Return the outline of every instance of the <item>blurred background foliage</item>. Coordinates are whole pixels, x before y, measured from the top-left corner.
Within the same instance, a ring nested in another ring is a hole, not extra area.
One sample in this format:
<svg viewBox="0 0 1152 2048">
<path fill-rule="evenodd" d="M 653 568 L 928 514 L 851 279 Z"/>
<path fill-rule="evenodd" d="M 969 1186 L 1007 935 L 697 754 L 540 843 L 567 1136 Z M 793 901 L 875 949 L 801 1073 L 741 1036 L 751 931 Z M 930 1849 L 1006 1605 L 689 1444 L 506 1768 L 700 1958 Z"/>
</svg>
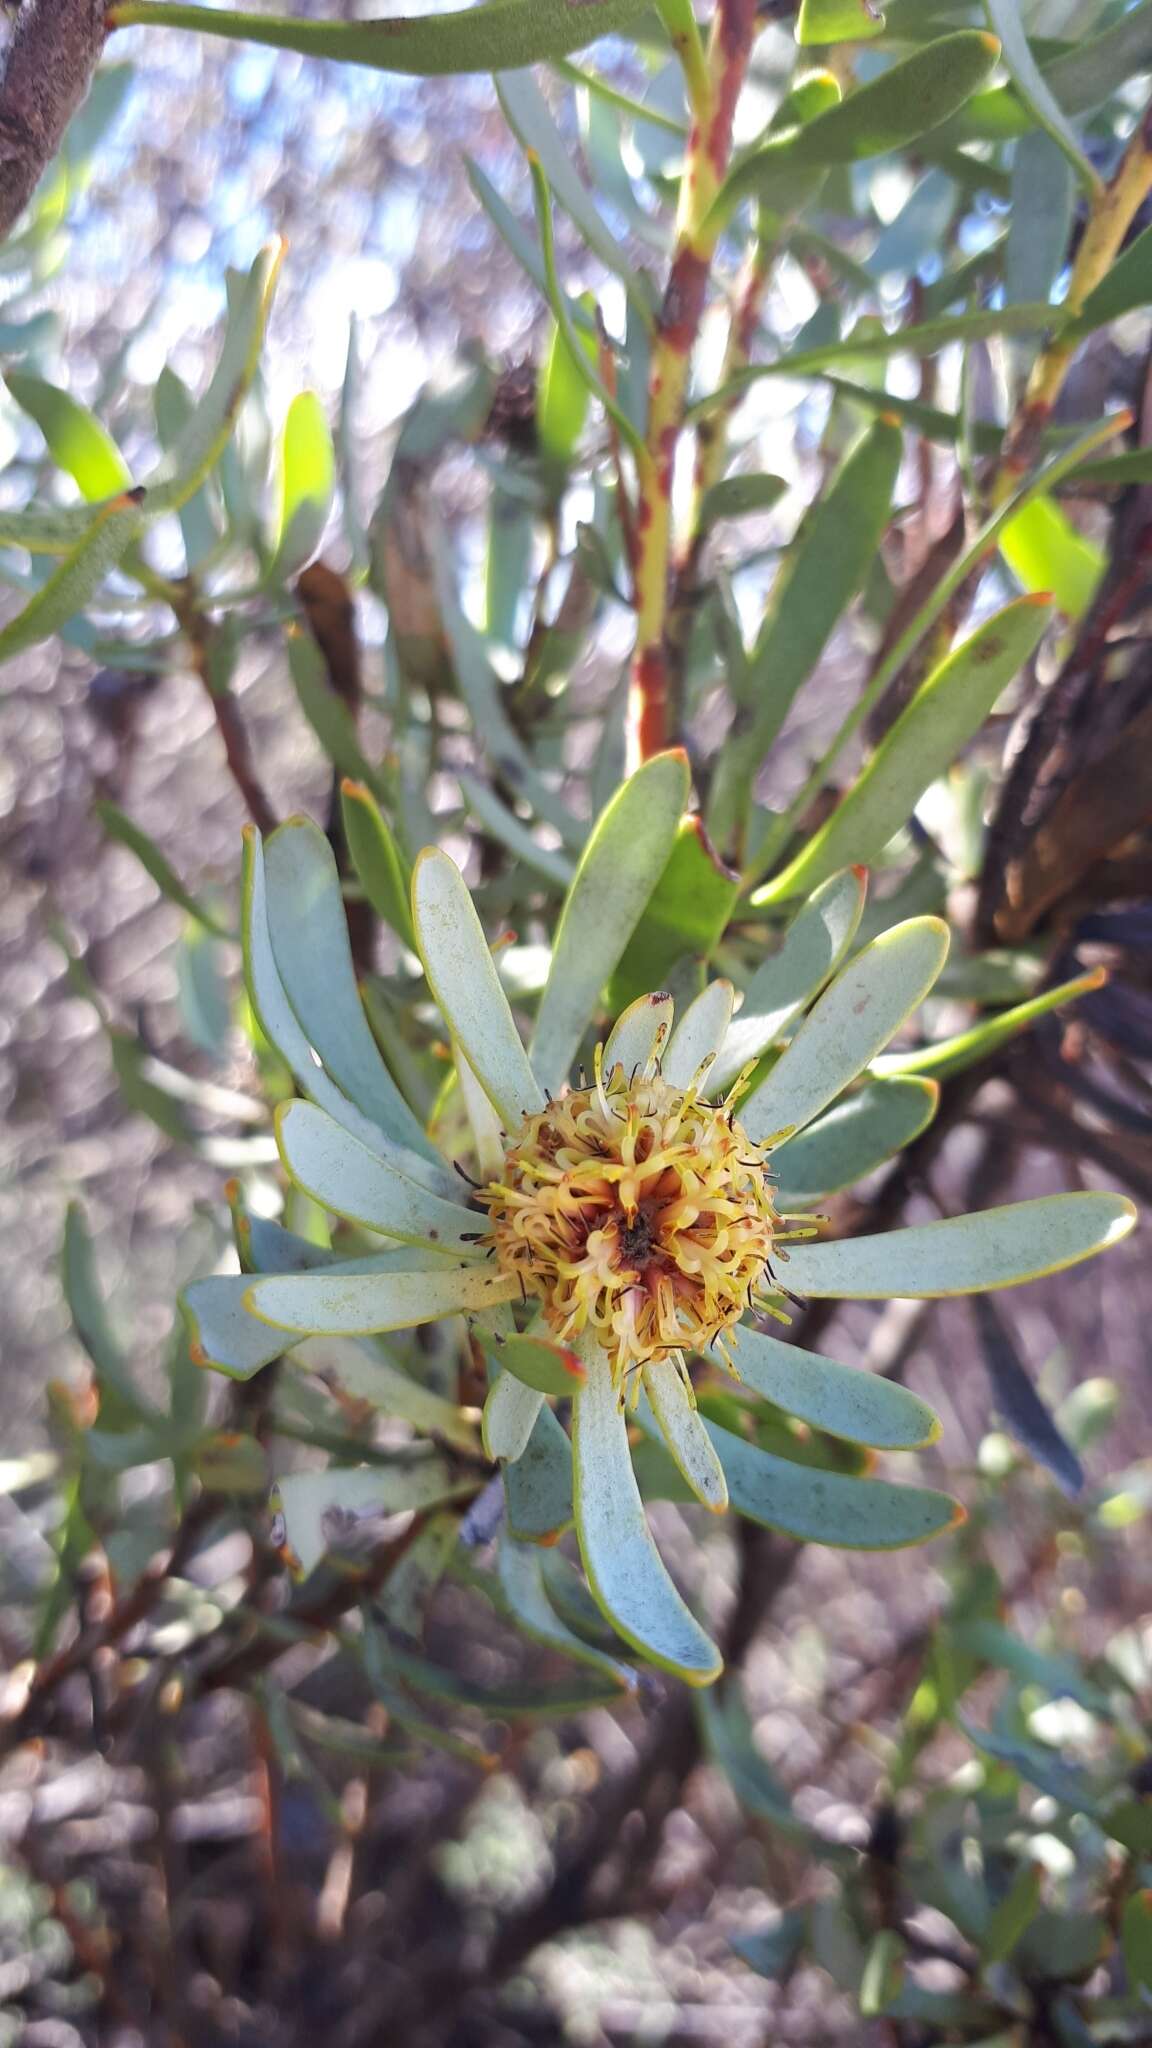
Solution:
<svg viewBox="0 0 1152 2048">
<path fill-rule="evenodd" d="M 999 1304 L 815 1305 L 797 1331 L 923 1392 L 946 1426 L 919 1466 L 966 1501 L 967 1526 L 926 1553 L 854 1557 L 657 1502 L 664 1551 L 724 1633 L 730 1676 L 703 1700 L 648 1674 L 625 1702 L 560 1551 L 546 1554 L 547 1604 L 593 1651 L 583 1665 L 524 1631 L 487 1553 L 491 1498 L 455 1356 L 431 1334 L 402 1407 L 297 1371 L 227 1387 L 193 1365 L 173 1300 L 186 1281 L 234 1260 L 236 1216 L 322 1240 L 323 1220 L 281 1186 L 267 1114 L 291 1080 L 249 1013 L 239 965 L 239 827 L 306 811 L 325 825 L 345 875 L 354 955 L 381 1050 L 418 1115 L 433 1114 L 447 1067 L 411 958 L 403 873 L 430 839 L 464 863 L 513 997 L 530 1008 L 544 980 L 549 927 L 588 827 L 625 769 L 635 560 L 603 380 L 637 432 L 689 118 L 665 13 L 535 73 L 414 79 L 145 25 L 122 29 L 22 228 L 3 248 L 0 574 L 7 591 L 0 789 L 5 1268 L 0 2040 L 294 2044 L 326 2024 L 341 2043 L 699 2042 L 1082 2044 L 1152 2039 L 1146 1264 L 1139 1246 Z M 686 744 L 712 848 L 692 834 L 624 960 L 608 1008 L 665 979 L 690 994 L 705 956 L 743 988 L 807 888 L 847 860 L 873 868 L 862 938 L 923 909 L 950 917 L 954 955 L 902 1058 L 942 1085 L 936 1119 L 903 1156 L 830 1204 L 845 1232 L 984 1206 L 1000 1195 L 1152 1181 L 1147 637 L 1149 253 L 1138 192 L 1039 425 L 1024 401 L 1047 320 L 1147 117 L 1152 7 L 1046 4 L 989 10 L 1009 61 L 925 136 L 922 104 L 810 190 L 756 183 L 721 237 L 691 395 L 703 400 L 756 364 L 695 482 L 690 449 L 674 482 L 683 528 L 668 635 L 669 736 Z M 806 3 L 762 9 L 735 135 L 749 146 L 816 62 L 851 95 L 983 15 L 930 0 L 893 0 L 887 18 Z M 293 1586 L 267 1506 L 270 1479 L 327 1457 L 386 1465 L 430 1432 L 460 1474 L 460 1497 L 413 1521 L 384 1522 Z M 951 683 L 908 737 L 899 717 L 951 645 L 1017 595 L 1053 593 L 1050 627 L 991 706 Z M 156 474 L 173 509 L 119 508 L 112 537 L 83 509 Z M 787 1454 L 828 1462 L 833 1444 L 812 1433 Z"/>
</svg>

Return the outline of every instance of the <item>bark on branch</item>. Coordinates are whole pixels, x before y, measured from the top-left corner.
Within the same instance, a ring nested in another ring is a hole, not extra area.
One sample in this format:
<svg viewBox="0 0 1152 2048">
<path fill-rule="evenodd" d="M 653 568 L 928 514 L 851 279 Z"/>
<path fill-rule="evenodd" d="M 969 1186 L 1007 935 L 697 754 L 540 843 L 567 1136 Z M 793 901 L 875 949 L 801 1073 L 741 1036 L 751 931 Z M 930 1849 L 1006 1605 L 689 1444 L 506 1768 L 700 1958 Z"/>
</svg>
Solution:
<svg viewBox="0 0 1152 2048">
<path fill-rule="evenodd" d="M 20 14 L 0 77 L 0 240 L 6 238 L 26 207 L 45 168 L 57 152 L 68 123 L 85 98 L 106 37 L 106 0 L 29 0 Z"/>
</svg>

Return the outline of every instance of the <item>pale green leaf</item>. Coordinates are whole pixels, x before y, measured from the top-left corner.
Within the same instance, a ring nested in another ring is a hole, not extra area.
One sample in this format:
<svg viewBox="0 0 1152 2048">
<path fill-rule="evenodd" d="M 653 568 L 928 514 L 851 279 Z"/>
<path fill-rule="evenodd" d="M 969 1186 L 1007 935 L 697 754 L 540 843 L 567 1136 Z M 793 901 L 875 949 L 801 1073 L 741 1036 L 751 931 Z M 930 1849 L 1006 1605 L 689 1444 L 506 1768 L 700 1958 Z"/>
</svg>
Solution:
<svg viewBox="0 0 1152 2048">
<path fill-rule="evenodd" d="M 410 873 L 402 852 L 370 789 L 362 781 L 344 780 L 341 786 L 341 814 L 349 853 L 370 906 L 414 952 L 415 944 L 410 905 Z"/>
<path fill-rule="evenodd" d="M 549 977 L 541 1001 L 530 1051 L 534 1069 L 542 1085 L 556 1090 L 565 1079 L 602 988 L 618 962 L 670 857 L 688 794 L 688 766 L 684 755 L 678 751 L 655 756 L 627 781 L 594 825 L 560 916 Z"/>
<path fill-rule="evenodd" d="M 483 1222 L 476 1212 L 439 1197 L 406 1176 L 376 1151 L 370 1150 L 324 1110 L 310 1103 L 296 1101 L 281 1105 L 276 1114 L 276 1136 L 284 1166 L 295 1183 L 323 1207 L 397 1241 L 456 1252 L 463 1261 L 483 1255 L 474 1241 Z"/>
<path fill-rule="evenodd" d="M 990 25 L 1001 43 L 1003 59 L 1019 95 L 1037 123 L 1060 147 L 1086 192 L 1091 196 L 1102 192 L 1102 181 L 1085 154 L 1081 141 L 1050 86 L 1042 75 L 1031 49 L 1025 29 L 1020 0 L 985 0 Z"/>
<path fill-rule="evenodd" d="M 292 818 L 271 835 L 264 849 L 267 929 L 282 987 L 303 1031 L 332 1081 L 388 1138 L 435 1161 L 436 1156 L 424 1132 L 383 1063 L 365 1017 L 356 983 L 339 876 L 331 846 L 322 831 L 309 818 Z"/>
<path fill-rule="evenodd" d="M 1000 539 L 1000 553 L 1019 582 L 1027 591 L 1051 593 L 1060 609 L 1073 621 L 1082 617 L 1091 603 L 1107 564 L 1102 548 L 1077 531 L 1066 514 L 1047 496 L 1039 496 L 1021 510 L 1005 528 Z"/>
<path fill-rule="evenodd" d="M 845 957 L 858 928 L 864 905 L 867 881 L 864 869 L 850 868 L 824 883 L 794 918 L 778 951 L 757 970 L 726 1036 L 709 1080 L 710 1090 L 718 1094 L 731 1087 L 741 1072 L 790 1028 L 805 1006 L 821 989 Z"/>
<path fill-rule="evenodd" d="M 954 1526 L 961 1515 L 954 1500 L 932 1490 L 849 1476 L 780 1458 L 710 1423 L 708 1429 L 724 1467 L 732 1507 L 752 1520 L 803 1541 L 851 1549 L 884 1550 L 925 1542 Z"/>
<path fill-rule="evenodd" d="M 1018 1285 L 1077 1264 L 1122 1240 L 1135 1225 L 1137 1212 L 1129 1199 L 1112 1193 L 1092 1192 L 1051 1196 L 879 1235 L 792 1247 L 787 1270 L 789 1286 L 801 1294 L 859 1299 L 896 1297 L 931 1298 Z"/>
<path fill-rule="evenodd" d="M 71 621 L 94 596 L 108 571 L 113 568 L 140 534 L 144 524 L 144 514 L 135 496 L 113 500 L 96 514 L 83 537 L 23 609 L 0 632 L 0 664 L 50 637 Z"/>
<path fill-rule="evenodd" d="M 907 1450 L 920 1448 L 937 1440 L 941 1427 L 931 1408 L 901 1386 L 859 1368 L 848 1367 L 746 1325 L 741 1325 L 732 1346 L 733 1361 L 743 1384 L 807 1424 L 839 1438 L 878 1449 Z"/>
<path fill-rule="evenodd" d="M 676 1026 L 662 1064 L 662 1075 L 674 1087 L 689 1088 L 707 1062 L 707 1071 L 700 1077 L 700 1087 L 707 1095 L 713 1088 L 712 1071 L 731 1021 L 734 998 L 733 985 L 726 980 L 720 979 L 710 983 L 689 1005 Z"/>
<path fill-rule="evenodd" d="M 583 1348 L 588 1380 L 574 1402 L 573 1435 L 576 1522 L 584 1568 L 595 1597 L 615 1629 L 643 1655 L 697 1685 L 712 1683 L 722 1668 L 718 1652 L 686 1606 L 663 1565 L 648 1526 L 632 1467 L 627 1428 L 606 1354 L 594 1342 Z"/>
<path fill-rule="evenodd" d="M 771 207 L 785 177 L 799 169 L 851 163 L 906 147 L 955 114 L 990 75 L 999 57 L 999 46 L 993 36 L 965 30 L 934 39 L 806 123 L 772 135 L 738 163 L 722 189 L 715 212 L 723 220 L 746 198 L 759 198 Z"/>
<path fill-rule="evenodd" d="M 534 1330 L 529 1334 L 497 1337 L 488 1354 L 493 1365 L 509 1371 L 531 1388 L 551 1397 L 569 1398 L 575 1394 L 585 1377 L 583 1364 L 576 1352 Z"/>
<path fill-rule="evenodd" d="M 590 1665 L 614 1678 L 625 1691 L 635 1691 L 636 1675 L 631 1669 L 577 1635 L 561 1619 L 548 1595 L 540 1553 L 530 1544 L 521 1543 L 504 1533 L 499 1544 L 498 1565 L 501 1588 L 515 1619 L 528 1635 L 567 1656 Z"/>
<path fill-rule="evenodd" d="M 160 847 L 115 804 L 105 799 L 96 799 L 93 810 L 108 837 L 129 850 L 155 883 L 164 897 L 186 913 L 207 931 L 221 937 L 234 936 L 183 884 Z"/>
<path fill-rule="evenodd" d="M 412 880 L 412 911 L 415 930 L 428 981 L 444 1019 L 509 1132 L 517 1130 L 525 1117 L 544 1107 L 544 1098 L 521 1042 L 469 892 L 454 862 L 436 848 L 427 848 L 417 857 Z"/>
<path fill-rule="evenodd" d="M 417 1154 L 402 1146 L 393 1146 L 374 1121 L 356 1107 L 318 1063 L 285 990 L 272 951 L 268 928 L 264 846 L 258 834 L 250 829 L 245 832 L 242 881 L 242 938 L 246 984 L 250 1001 L 264 1035 L 284 1059 L 307 1094 L 366 1145 L 393 1159 L 410 1176 L 444 1194 L 453 1192 L 452 1180 L 445 1167 L 432 1165 L 428 1154 Z"/>
<path fill-rule="evenodd" d="M 305 1338 L 292 1352 L 292 1363 L 323 1378 L 327 1384 L 335 1383 L 345 1393 L 367 1401 L 384 1415 L 401 1419 L 423 1434 L 434 1435 L 476 1457 L 481 1449 L 473 1411 L 466 1411 L 426 1387 L 386 1357 L 380 1348 L 370 1343 L 330 1337 Z M 265 1328 L 249 1315 L 248 1320 L 258 1330 Z"/>
<path fill-rule="evenodd" d="M 1035 1021 L 1059 1007 L 1101 987 L 1107 979 L 1106 971 L 1099 967 L 1078 978 L 1049 989 L 1019 1005 L 984 1018 L 967 1031 L 912 1052 L 882 1055 L 873 1063 L 875 1072 L 882 1075 L 916 1075 L 940 1080 L 986 1058 L 1012 1038 L 1026 1031 Z"/>
<path fill-rule="evenodd" d="M 310 1334 L 361 1335 L 418 1325 L 449 1315 L 481 1310 L 520 1296 L 520 1283 L 487 1267 L 461 1266 L 452 1270 L 355 1273 L 344 1271 L 258 1278 L 251 1283 L 245 1299 L 252 1313 L 278 1328 Z"/>
<path fill-rule="evenodd" d="M 515 1463 L 526 1449 L 544 1398 L 543 1394 L 509 1370 L 502 1370 L 493 1381 L 483 1411 L 482 1438 L 485 1453 L 490 1459 Z"/>
<path fill-rule="evenodd" d="M 380 1519 L 406 1511 L 419 1511 L 475 1491 L 475 1479 L 457 1475 L 444 1458 L 432 1453 L 393 1467 L 369 1466 L 288 1474 L 279 1480 L 276 1491 L 288 1541 L 304 1575 L 313 1570 L 329 1550 L 339 1549 L 360 1519 Z"/>
<path fill-rule="evenodd" d="M 721 1514 L 729 1503 L 723 1470 L 691 1394 L 673 1361 L 664 1360 L 643 1368 L 643 1387 L 668 1453 L 696 1498 L 712 1511 Z"/>
<path fill-rule="evenodd" d="M 771 1166 L 777 1185 L 774 1200 L 776 1207 L 786 1213 L 853 1186 L 910 1143 L 932 1121 L 938 1102 L 938 1089 L 932 1081 L 906 1079 L 902 1087 L 896 1078 L 873 1081 L 834 1105 L 799 1136 L 784 1143 L 772 1153 Z"/>
<path fill-rule="evenodd" d="M 569 1439 L 551 1407 L 546 1403 L 540 1410 L 526 1449 L 516 1463 L 502 1468 L 509 1529 L 518 1539 L 547 1544 L 553 1544 L 574 1519 L 573 1464 Z"/>
<path fill-rule="evenodd" d="M 906 921 L 872 941 L 838 977 L 814 1007 L 764 1082 L 739 1106 L 740 1121 L 757 1143 L 785 1130 L 793 1134 L 803 1129 L 857 1077 L 923 1000 L 941 971 L 949 944 L 948 928 L 939 918 L 925 917 Z"/>
<path fill-rule="evenodd" d="M 673 999 L 663 992 L 639 997 L 625 1009 L 613 1027 L 605 1044 L 602 1071 L 609 1078 L 618 1066 L 627 1080 L 636 1075 L 647 1078 L 655 1070 L 668 1039 L 673 1019 Z"/>
</svg>

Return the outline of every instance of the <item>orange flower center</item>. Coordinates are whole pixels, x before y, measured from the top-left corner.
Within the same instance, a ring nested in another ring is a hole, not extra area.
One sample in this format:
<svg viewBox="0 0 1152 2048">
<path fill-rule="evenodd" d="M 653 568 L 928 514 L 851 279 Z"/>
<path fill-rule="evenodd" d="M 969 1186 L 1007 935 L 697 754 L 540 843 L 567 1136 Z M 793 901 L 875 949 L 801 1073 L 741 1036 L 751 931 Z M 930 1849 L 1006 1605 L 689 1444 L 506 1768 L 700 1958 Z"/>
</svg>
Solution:
<svg viewBox="0 0 1152 2048">
<path fill-rule="evenodd" d="M 709 1346 L 740 1318 L 763 1283 L 780 1220 L 773 1207 L 766 1150 L 754 1144 L 732 1114 L 656 1077 L 627 1079 L 619 1066 L 606 1081 L 565 1095 L 527 1119 L 505 1156 L 504 1176 L 477 1197 L 488 1207 L 492 1245 L 500 1269 L 519 1278 L 525 1293 L 539 1298 L 549 1328 L 563 1342 L 590 1330 L 609 1356 L 619 1385 L 630 1368 Z"/>
</svg>

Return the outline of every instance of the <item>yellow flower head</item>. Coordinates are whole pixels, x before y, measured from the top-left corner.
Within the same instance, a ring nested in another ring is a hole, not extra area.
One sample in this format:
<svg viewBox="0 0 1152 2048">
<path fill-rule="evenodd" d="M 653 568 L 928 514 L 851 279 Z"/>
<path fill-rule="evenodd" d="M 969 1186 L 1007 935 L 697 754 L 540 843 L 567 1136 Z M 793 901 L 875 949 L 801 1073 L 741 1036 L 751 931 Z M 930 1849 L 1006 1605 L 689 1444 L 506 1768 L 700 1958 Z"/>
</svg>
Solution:
<svg viewBox="0 0 1152 2048">
<path fill-rule="evenodd" d="M 503 1177 L 483 1190 L 497 1263 L 540 1300 L 549 1328 L 563 1342 L 589 1331 L 609 1355 L 618 1387 L 630 1368 L 709 1346 L 744 1315 L 763 1283 L 780 1222 L 773 1206 L 767 1149 L 751 1141 L 727 1105 L 713 1106 L 692 1087 L 675 1087 L 656 1074 L 627 1075 L 620 1064 L 605 1078 L 598 1048 L 595 1085 L 564 1094 L 527 1119 L 506 1153 Z"/>
</svg>

